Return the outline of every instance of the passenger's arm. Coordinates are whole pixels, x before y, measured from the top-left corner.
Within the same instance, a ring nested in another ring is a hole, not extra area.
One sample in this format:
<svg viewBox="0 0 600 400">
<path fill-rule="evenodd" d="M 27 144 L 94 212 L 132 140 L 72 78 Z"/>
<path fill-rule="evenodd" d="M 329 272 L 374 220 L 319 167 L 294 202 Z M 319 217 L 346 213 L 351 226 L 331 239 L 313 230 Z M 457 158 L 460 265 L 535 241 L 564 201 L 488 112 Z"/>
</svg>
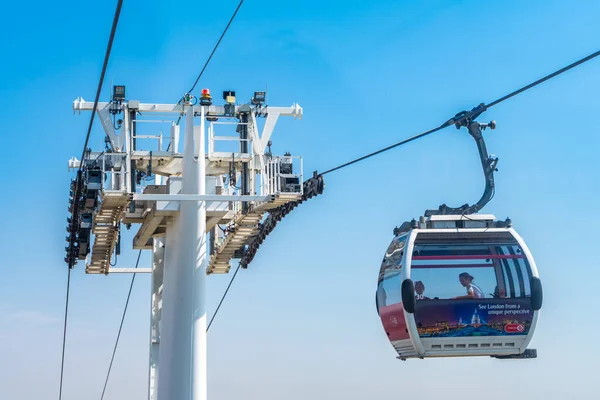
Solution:
<svg viewBox="0 0 600 400">
<path fill-rule="evenodd" d="M 472 287 L 469 287 L 467 290 L 467 295 L 459 296 L 452 298 L 456 300 L 459 299 L 473 299 L 474 297 L 474 291 Z"/>
</svg>

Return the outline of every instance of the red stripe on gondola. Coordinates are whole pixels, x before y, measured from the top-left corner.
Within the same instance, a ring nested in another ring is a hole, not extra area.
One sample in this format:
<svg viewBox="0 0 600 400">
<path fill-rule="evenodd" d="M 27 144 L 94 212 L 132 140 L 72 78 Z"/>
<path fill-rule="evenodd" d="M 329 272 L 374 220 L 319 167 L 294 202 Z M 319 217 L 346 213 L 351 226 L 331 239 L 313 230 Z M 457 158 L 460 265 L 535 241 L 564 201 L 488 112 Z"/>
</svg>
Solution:
<svg viewBox="0 0 600 400">
<path fill-rule="evenodd" d="M 415 260 L 453 260 L 476 259 L 521 259 L 526 257 L 523 255 L 512 255 L 509 254 L 505 255 L 456 255 L 422 256 L 413 256 L 412 259 Z"/>
<path fill-rule="evenodd" d="M 419 269 L 440 268 L 474 268 L 487 267 L 491 267 L 495 266 L 491 263 L 487 264 L 436 264 L 416 265 L 412 264 L 411 267 L 413 269 Z"/>
</svg>

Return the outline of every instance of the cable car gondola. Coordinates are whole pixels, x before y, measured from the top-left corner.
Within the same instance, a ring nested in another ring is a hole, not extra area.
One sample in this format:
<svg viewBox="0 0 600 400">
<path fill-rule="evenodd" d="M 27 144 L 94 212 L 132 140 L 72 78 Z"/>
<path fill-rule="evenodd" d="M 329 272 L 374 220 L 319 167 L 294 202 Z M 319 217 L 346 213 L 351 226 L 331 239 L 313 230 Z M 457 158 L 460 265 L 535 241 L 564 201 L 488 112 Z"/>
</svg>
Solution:
<svg viewBox="0 0 600 400">
<path fill-rule="evenodd" d="M 494 128 L 495 123 L 481 124 L 474 120 L 480 113 L 475 113 L 472 117 L 456 125 L 466 127 L 477 143 L 486 179 L 485 193 L 476 205 L 453 208 L 442 205 L 436 210 L 428 210 L 423 217 L 403 224 L 394 230 L 394 237 L 385 255 L 380 269 L 376 297 L 377 309 L 386 333 L 400 359 L 433 357 L 488 356 L 499 358 L 536 358 L 537 350 L 527 348 L 533 336 L 542 304 L 542 287 L 535 262 L 524 241 L 513 228 L 511 220 L 499 221 L 493 215 L 476 213 L 493 197 L 494 187 L 493 173 L 497 162 L 496 158 L 488 156 L 481 131 L 487 127 Z"/>
</svg>

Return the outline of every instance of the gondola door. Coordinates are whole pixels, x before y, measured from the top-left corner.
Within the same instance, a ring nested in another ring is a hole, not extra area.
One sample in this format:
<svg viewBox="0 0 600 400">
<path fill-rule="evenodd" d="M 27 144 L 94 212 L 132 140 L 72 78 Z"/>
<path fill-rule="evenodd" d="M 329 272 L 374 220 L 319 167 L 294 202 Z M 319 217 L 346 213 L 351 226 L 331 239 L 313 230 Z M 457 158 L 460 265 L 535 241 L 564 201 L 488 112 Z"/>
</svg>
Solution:
<svg viewBox="0 0 600 400">
<path fill-rule="evenodd" d="M 419 233 L 419 229 L 412 229 L 410 233 L 407 243 L 404 259 L 404 267 L 401 274 L 402 278 L 402 284 L 401 289 L 404 308 L 404 314 L 407 330 L 409 334 L 414 351 L 419 356 L 424 356 L 425 350 L 420 338 L 415 318 L 416 302 L 416 292 L 414 282 L 411 278 L 411 267 L 415 241 Z"/>
<path fill-rule="evenodd" d="M 392 345 L 399 354 L 409 354 L 414 355 L 414 349 L 406 323 L 401 291 L 403 265 L 406 259 L 406 246 L 410 232 L 406 232 L 395 237 L 389 246 L 384 257 L 379 273 L 376 300 L 377 309 L 386 334 Z"/>
</svg>

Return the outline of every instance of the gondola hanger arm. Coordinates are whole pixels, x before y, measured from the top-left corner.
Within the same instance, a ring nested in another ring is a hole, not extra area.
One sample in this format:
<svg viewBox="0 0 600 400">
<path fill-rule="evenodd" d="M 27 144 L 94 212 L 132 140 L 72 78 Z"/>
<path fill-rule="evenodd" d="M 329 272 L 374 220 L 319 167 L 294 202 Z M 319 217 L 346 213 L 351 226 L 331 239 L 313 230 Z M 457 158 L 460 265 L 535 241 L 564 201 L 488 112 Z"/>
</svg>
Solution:
<svg viewBox="0 0 600 400">
<path fill-rule="evenodd" d="M 425 216 L 438 215 L 454 215 L 459 214 L 463 215 L 476 213 L 484 207 L 492 198 L 495 190 L 494 174 L 498 161 L 498 157 L 488 155 L 487 149 L 483 135 L 483 130 L 489 127 L 492 131 L 496 126 L 495 120 L 488 123 L 482 123 L 474 120 L 486 110 L 486 106 L 482 103 L 469 112 L 464 111 L 458 114 L 453 118 L 446 122 L 446 126 L 453 124 L 458 130 L 465 126 L 469 133 L 476 143 L 480 160 L 484 174 L 485 180 L 485 187 L 484 192 L 479 200 L 474 205 L 465 204 L 459 207 L 449 207 L 444 203 L 436 210 L 426 210 Z"/>
</svg>

